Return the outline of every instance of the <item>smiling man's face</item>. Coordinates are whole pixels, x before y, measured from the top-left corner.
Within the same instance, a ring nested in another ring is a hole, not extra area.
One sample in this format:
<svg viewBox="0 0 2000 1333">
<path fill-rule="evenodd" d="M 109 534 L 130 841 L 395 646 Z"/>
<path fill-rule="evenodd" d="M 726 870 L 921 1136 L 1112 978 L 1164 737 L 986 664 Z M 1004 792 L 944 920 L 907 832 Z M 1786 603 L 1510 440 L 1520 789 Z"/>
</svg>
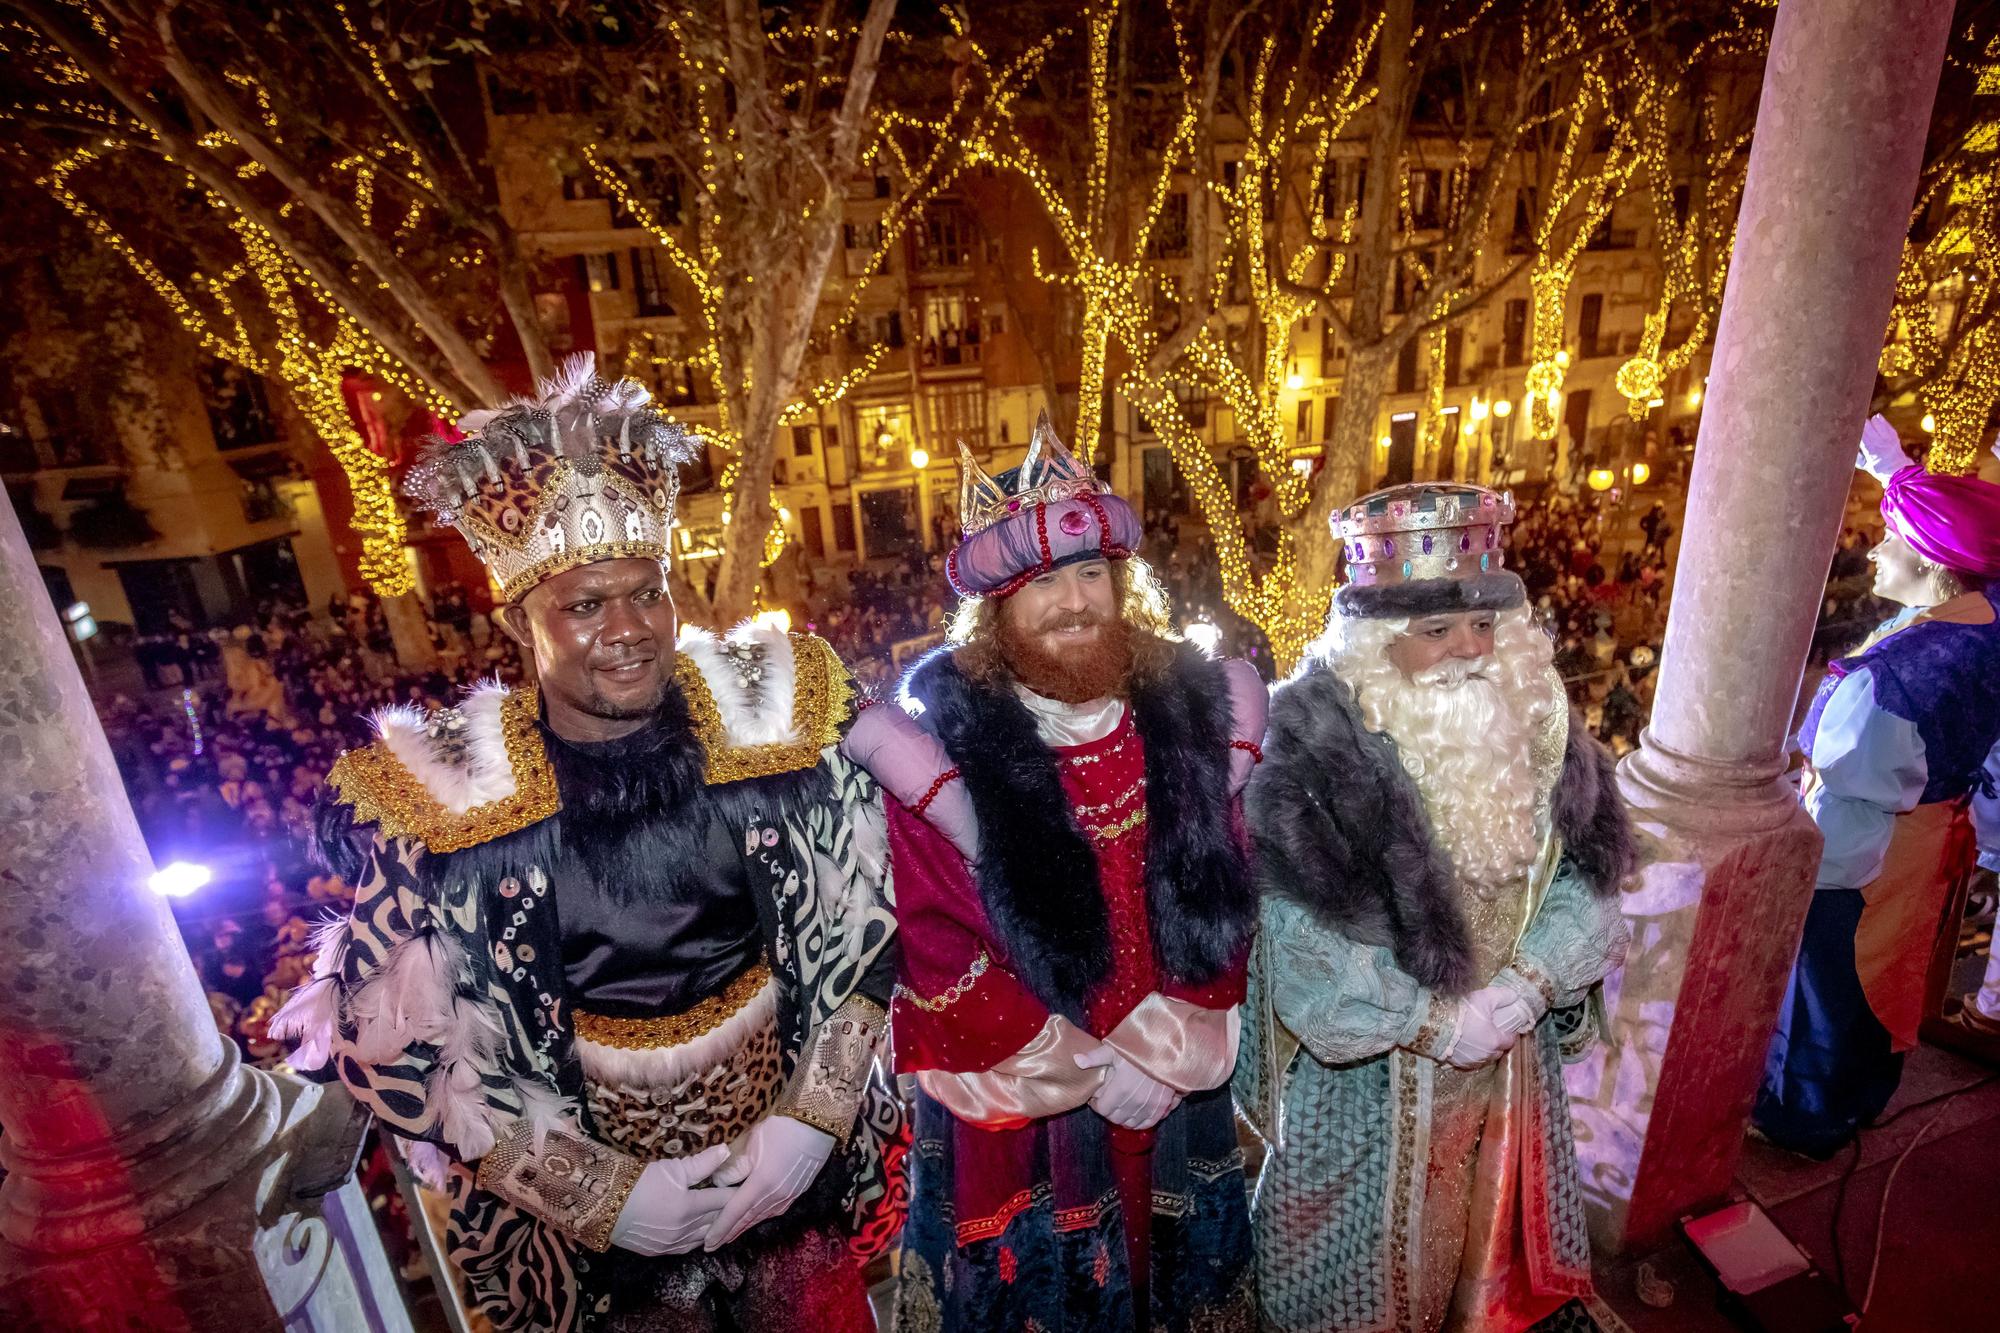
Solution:
<svg viewBox="0 0 2000 1333">
<path fill-rule="evenodd" d="M 677 619 L 667 588 L 665 568 L 659 561 L 628 558 L 591 563 L 548 578 L 506 609 L 502 620 L 509 634 L 533 654 L 550 727 L 565 739 L 584 742 L 617 738 L 634 730 L 657 710 L 673 678 Z"/>
<path fill-rule="evenodd" d="M 1037 693 L 1071 704 L 1087 703 L 1122 689 L 1132 661 L 1131 629 L 1120 617 L 1120 591 L 1108 560 L 1096 559 L 1075 563 L 1039 576 L 1018 590 L 1001 608 L 999 630 L 1002 656 L 1018 680 Z"/>
</svg>

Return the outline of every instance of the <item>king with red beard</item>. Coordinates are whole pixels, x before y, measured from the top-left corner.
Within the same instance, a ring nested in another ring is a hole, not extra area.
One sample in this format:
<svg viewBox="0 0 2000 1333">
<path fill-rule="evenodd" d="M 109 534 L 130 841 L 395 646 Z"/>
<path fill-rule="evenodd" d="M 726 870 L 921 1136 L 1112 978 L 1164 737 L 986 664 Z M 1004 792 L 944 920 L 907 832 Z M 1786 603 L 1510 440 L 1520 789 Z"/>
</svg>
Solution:
<svg viewBox="0 0 2000 1333">
<path fill-rule="evenodd" d="M 1256 916 L 1238 795 L 1259 755 L 1267 693 L 1248 663 L 1213 660 L 1172 634 L 1157 583 L 1132 553 L 1141 535 L 1137 516 L 1058 441 L 1043 417 L 1021 467 L 991 478 L 962 450 L 964 535 L 946 570 L 963 600 L 946 646 L 908 673 L 899 703 L 864 711 L 845 750 L 884 783 L 902 954 L 891 1019 L 896 1070 L 915 1082 L 910 1217 L 903 1233 L 897 1327 L 906 1330 L 1254 1329 L 1243 1169 L 1227 1082 L 1236 1057 L 1245 961 Z"/>
</svg>

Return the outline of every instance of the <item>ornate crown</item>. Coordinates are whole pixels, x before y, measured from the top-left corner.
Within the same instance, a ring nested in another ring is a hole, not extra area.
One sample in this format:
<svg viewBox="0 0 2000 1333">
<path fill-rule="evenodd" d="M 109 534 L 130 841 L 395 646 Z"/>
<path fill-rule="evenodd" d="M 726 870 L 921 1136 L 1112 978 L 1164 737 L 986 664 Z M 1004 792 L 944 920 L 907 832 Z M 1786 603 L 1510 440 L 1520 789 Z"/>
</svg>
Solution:
<svg viewBox="0 0 2000 1333">
<path fill-rule="evenodd" d="M 1464 484 L 1422 483 L 1391 487 L 1368 494 L 1340 511 L 1333 522 L 1334 533 L 1344 544 L 1351 584 L 1363 587 L 1442 579 L 1469 579 L 1504 568 L 1503 527 L 1514 520 L 1516 510 L 1512 494 Z"/>
<path fill-rule="evenodd" d="M 1111 494 L 1110 489 L 1057 438 L 1045 409 L 1038 418 L 1023 463 L 994 477 L 984 472 L 961 439 L 959 443 L 961 471 L 960 514 L 963 538 L 969 538 L 1000 521 L 1034 504 L 1050 505 L 1086 494 Z"/>
<path fill-rule="evenodd" d="M 546 578 L 584 564 L 627 556 L 666 560 L 679 486 L 678 465 L 692 456 L 696 441 L 649 406 L 650 390 L 630 378 L 612 383 L 597 376 L 590 353 L 570 357 L 557 377 L 540 384 L 535 398 L 519 398 L 501 409 L 476 411 L 460 418 L 461 440 L 432 439 L 404 481 L 404 492 L 443 523 L 456 527 L 498 583 L 502 599 L 512 601 Z"/>
<path fill-rule="evenodd" d="M 1136 514 L 1061 443 L 1044 412 L 1039 417 L 1023 463 L 995 477 L 987 475 L 960 441 L 962 539 L 946 560 L 946 578 L 962 596 L 1009 596 L 1030 580 L 1061 565 L 1088 559 L 1119 559 L 1131 556 L 1144 532 Z"/>
</svg>

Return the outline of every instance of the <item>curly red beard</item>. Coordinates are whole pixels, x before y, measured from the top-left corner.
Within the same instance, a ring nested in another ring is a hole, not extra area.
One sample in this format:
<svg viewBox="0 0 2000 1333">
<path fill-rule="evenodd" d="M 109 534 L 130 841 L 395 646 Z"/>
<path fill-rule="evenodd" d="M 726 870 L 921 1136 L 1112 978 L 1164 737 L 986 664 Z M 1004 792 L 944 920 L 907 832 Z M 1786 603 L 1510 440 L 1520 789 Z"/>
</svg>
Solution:
<svg viewBox="0 0 2000 1333">
<path fill-rule="evenodd" d="M 1007 608 L 1000 617 L 997 634 L 1001 658 L 1018 681 L 1034 693 L 1068 704 L 1087 703 L 1123 691 L 1133 664 L 1132 627 L 1117 616 L 1104 617 L 1094 612 L 1063 613 L 1034 628 L 1021 627 Z M 1087 642 L 1062 648 L 1050 648 L 1050 636 L 1058 630 L 1096 626 L 1100 631 Z"/>
</svg>

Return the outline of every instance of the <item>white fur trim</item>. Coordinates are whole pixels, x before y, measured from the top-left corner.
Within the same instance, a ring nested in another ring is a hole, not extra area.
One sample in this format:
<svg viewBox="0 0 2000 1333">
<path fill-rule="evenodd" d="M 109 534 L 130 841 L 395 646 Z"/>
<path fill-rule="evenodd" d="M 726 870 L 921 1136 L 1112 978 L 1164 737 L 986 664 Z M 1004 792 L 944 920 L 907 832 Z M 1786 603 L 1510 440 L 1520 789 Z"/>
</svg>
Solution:
<svg viewBox="0 0 2000 1333">
<path fill-rule="evenodd" d="M 776 1021 L 776 980 L 772 978 L 740 1009 L 715 1028 L 687 1042 L 668 1048 L 631 1050 L 596 1044 L 578 1034 L 575 1045 L 585 1076 L 595 1083 L 634 1088 L 668 1088 L 678 1085 L 694 1075 L 705 1072 L 735 1055 L 760 1028 Z"/>
<path fill-rule="evenodd" d="M 745 621 L 722 639 L 692 626 L 683 630 L 676 651 L 688 657 L 700 672 L 714 698 L 729 744 L 739 747 L 798 742 L 794 715 L 796 671 L 793 643 L 788 634 Z M 745 684 L 724 645 L 760 645 L 764 650 L 761 679 Z"/>
<path fill-rule="evenodd" d="M 382 744 L 399 760 L 437 801 L 455 815 L 514 795 L 516 784 L 501 724 L 501 706 L 509 690 L 497 680 L 480 681 L 457 707 L 467 723 L 463 755 L 455 760 L 446 758 L 428 732 L 429 719 L 423 711 L 407 704 L 383 709 L 372 719 Z"/>
</svg>

